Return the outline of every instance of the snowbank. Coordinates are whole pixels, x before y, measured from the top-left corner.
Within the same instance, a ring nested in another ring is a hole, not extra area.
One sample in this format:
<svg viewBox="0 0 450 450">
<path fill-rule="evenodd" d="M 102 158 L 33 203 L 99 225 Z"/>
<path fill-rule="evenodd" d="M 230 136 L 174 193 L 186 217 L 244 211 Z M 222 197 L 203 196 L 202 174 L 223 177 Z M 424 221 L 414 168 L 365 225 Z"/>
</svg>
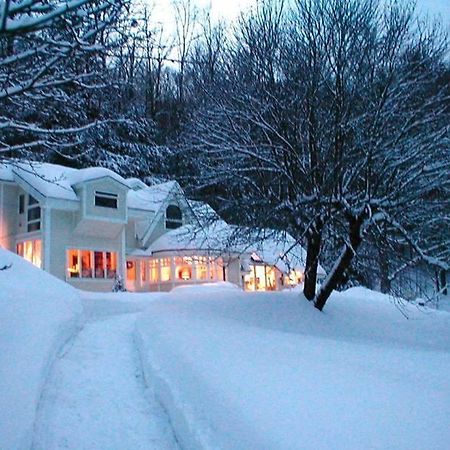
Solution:
<svg viewBox="0 0 450 450">
<path fill-rule="evenodd" d="M 20 257 L 0 248 L 0 267 L 12 263 L 12 268 L 0 271 L 0 434 L 0 448 L 11 450 L 31 448 L 33 428 L 36 410 L 49 367 L 57 353 L 77 329 L 81 315 L 81 304 L 76 290 L 67 284 L 36 268 Z"/>
<path fill-rule="evenodd" d="M 405 319 L 386 296 L 360 288 L 334 295 L 322 314 L 295 293 L 246 293 L 230 290 L 179 290 L 151 306 L 137 323 L 136 337 L 147 381 L 168 412 L 182 446 L 187 449 L 278 449 L 344 450 L 361 449 L 447 449 L 450 436 L 448 421 L 450 414 L 450 314 L 436 311 L 424 313 L 416 309 L 409 309 L 409 320 Z"/>
<path fill-rule="evenodd" d="M 152 301 L 164 299 L 168 294 L 164 292 L 148 292 L 144 293 L 134 292 L 100 292 L 78 291 L 82 301 L 84 317 L 88 320 L 95 318 L 106 317 L 116 315 L 141 312 L 149 308 Z"/>
</svg>

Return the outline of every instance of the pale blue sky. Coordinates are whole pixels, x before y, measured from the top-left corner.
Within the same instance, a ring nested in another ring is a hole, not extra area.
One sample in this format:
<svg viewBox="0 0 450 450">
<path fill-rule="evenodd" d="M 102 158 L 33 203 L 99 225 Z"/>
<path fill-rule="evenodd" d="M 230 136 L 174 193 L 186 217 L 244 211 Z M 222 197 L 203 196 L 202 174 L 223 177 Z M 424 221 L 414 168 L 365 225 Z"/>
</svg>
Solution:
<svg viewBox="0 0 450 450">
<path fill-rule="evenodd" d="M 193 0 L 200 7 L 211 5 L 212 14 L 215 17 L 221 16 L 230 20 L 236 17 L 240 11 L 250 6 L 255 0 Z M 422 13 L 434 15 L 440 15 L 445 26 L 450 27 L 450 0 L 416 0 L 418 10 Z M 171 0 L 154 0 L 155 8 L 155 20 L 167 23 L 167 28 L 171 28 L 174 19 L 171 4 Z"/>
</svg>

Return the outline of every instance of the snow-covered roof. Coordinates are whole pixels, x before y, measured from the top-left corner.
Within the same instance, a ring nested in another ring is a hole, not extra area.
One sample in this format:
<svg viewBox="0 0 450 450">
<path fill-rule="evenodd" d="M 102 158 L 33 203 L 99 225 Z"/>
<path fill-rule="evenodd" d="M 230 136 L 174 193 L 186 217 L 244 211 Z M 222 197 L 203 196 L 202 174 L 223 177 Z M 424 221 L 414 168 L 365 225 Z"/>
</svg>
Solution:
<svg viewBox="0 0 450 450">
<path fill-rule="evenodd" d="M 101 167 L 89 167 L 91 168 L 78 169 L 71 175 L 70 180 L 72 186 L 81 183 L 107 177 L 112 179 L 124 185 L 124 186 L 129 187 L 124 178 L 119 175 L 115 172 L 109 169 Z"/>
<path fill-rule="evenodd" d="M 290 234 L 267 230 L 243 228 L 230 225 L 221 220 L 217 221 L 207 226 L 201 227 L 194 225 L 186 225 L 166 233 L 153 242 L 147 250 L 133 253 L 137 256 L 149 256 L 156 253 L 189 250 L 207 251 L 247 255 L 249 263 L 252 256 L 257 260 L 276 267 L 281 271 L 287 273 L 292 269 L 304 269 L 306 261 L 306 253 L 302 246 L 298 244 Z M 325 275 L 323 268 L 319 265 L 318 274 Z"/>
<path fill-rule="evenodd" d="M 205 226 L 210 224 L 220 219 L 220 218 L 216 211 L 208 204 L 204 202 L 200 201 L 192 200 L 188 200 L 189 205 L 192 211 L 197 219 L 201 225 Z"/>
<path fill-rule="evenodd" d="M 100 167 L 93 167 L 82 169 L 77 169 L 49 163 L 31 162 L 16 162 L 12 164 L 5 163 L 0 165 L 0 180 L 11 181 L 22 180 L 45 197 L 67 200 L 80 201 L 73 187 L 81 183 L 107 177 L 118 182 L 128 189 L 127 200 L 128 207 L 149 211 L 157 211 L 179 185 L 174 181 L 167 182 L 152 186 L 148 186 L 137 178 L 131 178 L 125 179 L 118 174 L 109 169 Z"/>
<path fill-rule="evenodd" d="M 14 174 L 13 174 L 11 166 L 6 164 L 0 163 L 0 180 L 5 181 L 14 181 Z"/>
<path fill-rule="evenodd" d="M 45 197 L 57 198 L 67 200 L 72 200 L 77 201 L 78 199 L 76 194 L 72 187 L 73 183 L 72 178 L 76 175 L 77 169 L 70 168 L 47 163 L 36 163 L 16 163 L 12 166 L 12 170 L 15 179 L 19 178 L 35 189 Z"/>
<path fill-rule="evenodd" d="M 134 178 L 128 178 L 125 180 L 127 185 L 132 189 L 134 190 L 138 190 L 147 188 L 147 186 L 142 180 L 132 177 Z"/>
<path fill-rule="evenodd" d="M 142 189 L 134 191 L 134 190 L 129 191 L 127 201 L 129 206 L 127 207 L 139 209 L 156 211 L 160 209 L 161 205 L 165 203 L 168 198 L 176 189 L 178 185 L 175 181 L 168 182 L 152 186 L 147 186 Z"/>
<path fill-rule="evenodd" d="M 94 167 L 83 169 L 76 169 L 54 164 L 34 162 L 18 162 L 11 165 L 5 165 L 2 171 L 11 175 L 13 180 L 21 179 L 45 197 L 77 201 L 78 199 L 77 194 L 72 187 L 80 183 L 107 177 L 113 179 L 125 186 L 127 186 L 124 179 L 119 175 L 109 169 L 98 167 Z"/>
</svg>

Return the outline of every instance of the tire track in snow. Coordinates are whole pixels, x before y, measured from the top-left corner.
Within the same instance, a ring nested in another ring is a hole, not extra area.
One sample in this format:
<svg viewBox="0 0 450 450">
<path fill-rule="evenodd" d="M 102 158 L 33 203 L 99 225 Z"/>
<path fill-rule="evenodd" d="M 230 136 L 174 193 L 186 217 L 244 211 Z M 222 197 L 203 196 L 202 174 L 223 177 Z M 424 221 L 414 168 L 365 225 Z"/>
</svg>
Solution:
<svg viewBox="0 0 450 450">
<path fill-rule="evenodd" d="M 133 331 L 136 314 L 117 315 L 86 324 L 62 358 L 55 361 L 41 400 L 36 423 L 33 450 L 57 450 L 61 449 L 86 450 L 102 450 L 143 449 L 174 450 L 178 448 L 166 414 L 155 400 L 149 402 L 153 397 L 146 391 L 136 349 L 133 340 Z"/>
</svg>

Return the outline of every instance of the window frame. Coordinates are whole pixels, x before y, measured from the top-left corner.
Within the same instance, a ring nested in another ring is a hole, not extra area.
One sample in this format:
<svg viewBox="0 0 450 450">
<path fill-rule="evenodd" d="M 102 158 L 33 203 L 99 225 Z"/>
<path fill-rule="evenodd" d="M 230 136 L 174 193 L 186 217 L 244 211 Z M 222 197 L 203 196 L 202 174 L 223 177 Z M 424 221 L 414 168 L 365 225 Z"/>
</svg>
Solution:
<svg viewBox="0 0 450 450">
<path fill-rule="evenodd" d="M 102 250 L 97 250 L 73 248 L 66 248 L 66 266 L 65 271 L 67 280 L 75 280 L 73 279 L 81 280 L 102 281 L 113 280 L 118 273 L 118 251 Z M 90 276 L 83 276 L 82 257 L 83 252 L 89 253 L 90 269 Z M 78 271 L 73 272 L 70 270 L 72 266 L 69 259 L 70 257 L 70 252 L 76 252 Z M 98 272 L 95 266 L 95 255 L 101 253 L 102 268 L 100 272 Z M 116 266 L 116 269 L 108 268 L 108 261 L 111 266 Z M 102 276 L 97 276 L 101 272 Z M 108 254 L 110 255 L 108 260 Z M 75 274 L 71 276 L 72 273 Z"/>
<path fill-rule="evenodd" d="M 20 215 L 25 213 L 25 194 L 19 194 L 18 201 L 18 214 Z"/>
<path fill-rule="evenodd" d="M 104 208 L 113 209 L 117 210 L 119 207 L 119 195 L 117 194 L 101 191 L 95 191 L 94 194 L 94 206 L 97 207 Z M 102 204 L 98 204 L 100 203 L 105 201 L 106 203 Z M 112 204 L 108 204 L 109 202 L 113 202 Z"/>
<path fill-rule="evenodd" d="M 26 212 L 27 232 L 31 232 L 40 231 L 41 229 L 42 210 L 38 200 L 33 197 L 32 195 L 28 194 L 28 199 L 26 207 Z M 30 212 L 38 210 L 38 217 L 32 218 L 30 221 Z"/>
<path fill-rule="evenodd" d="M 182 226 L 183 224 L 183 213 L 181 209 L 178 205 L 171 204 L 167 206 L 165 213 L 165 228 L 168 229 L 176 229 Z M 176 213 L 176 217 L 170 217 L 168 214 L 170 209 L 175 209 L 175 207 L 178 214 L 179 211 L 179 218 L 177 214 Z"/>
<path fill-rule="evenodd" d="M 39 268 L 43 268 L 43 249 L 42 240 L 39 238 L 35 239 L 28 239 L 16 241 L 16 254 L 20 256 L 37 267 Z M 27 253 L 29 253 L 29 257 L 27 257 Z M 29 248 L 27 252 L 27 247 Z M 31 252 L 28 251 L 31 249 Z"/>
</svg>

